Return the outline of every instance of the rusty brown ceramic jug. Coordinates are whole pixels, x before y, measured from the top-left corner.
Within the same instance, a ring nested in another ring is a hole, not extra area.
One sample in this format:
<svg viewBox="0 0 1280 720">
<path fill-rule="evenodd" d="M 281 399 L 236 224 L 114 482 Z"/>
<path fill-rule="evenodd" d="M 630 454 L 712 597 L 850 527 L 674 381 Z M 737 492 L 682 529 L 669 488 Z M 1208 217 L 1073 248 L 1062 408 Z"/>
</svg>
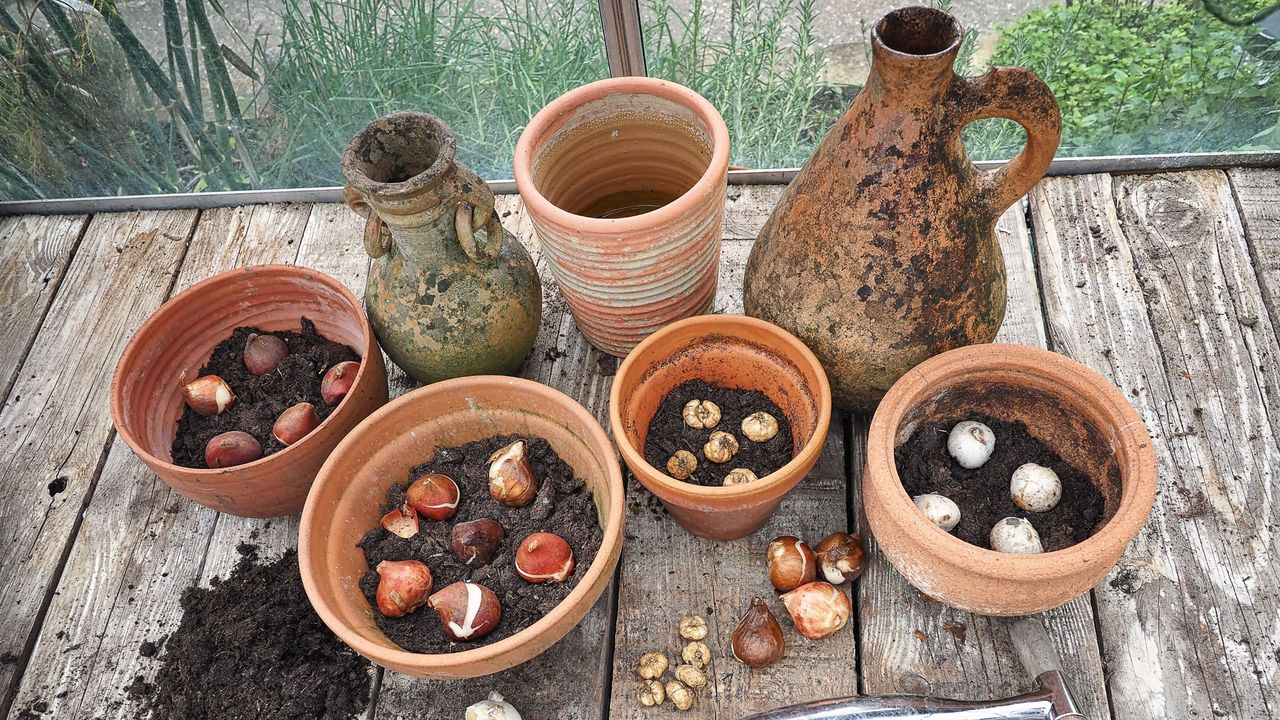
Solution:
<svg viewBox="0 0 1280 720">
<path fill-rule="evenodd" d="M 1051 90 L 1029 70 L 1000 67 L 981 77 L 959 77 L 952 68 L 962 40 L 962 28 L 948 13 L 922 7 L 908 7 L 889 12 L 872 28 L 872 68 L 866 85 L 784 193 L 753 248 L 745 271 L 745 312 L 787 328 L 813 350 L 828 372 L 836 404 L 847 410 L 869 411 L 900 376 L 930 356 L 959 346 L 992 341 L 1003 319 L 1006 299 L 1005 264 L 993 229 L 1001 214 L 1036 183 L 1051 162 L 1060 138 L 1060 116 Z M 1027 145 L 1010 163 L 989 174 L 971 164 L 959 132 L 975 120 L 996 117 L 1012 119 L 1027 129 Z"/>
<path fill-rule="evenodd" d="M 423 113 L 399 112 L 374 121 L 354 136 L 341 161 L 348 183 L 344 197 L 353 210 L 368 218 L 364 238 L 365 251 L 375 259 L 366 285 L 365 303 L 371 327 L 388 356 L 414 379 L 426 383 L 467 375 L 516 373 L 529 353 L 540 326 L 542 286 L 528 251 L 505 229 L 494 211 L 494 195 L 486 183 L 471 170 L 455 161 L 456 139 L 441 119 Z"/>
</svg>

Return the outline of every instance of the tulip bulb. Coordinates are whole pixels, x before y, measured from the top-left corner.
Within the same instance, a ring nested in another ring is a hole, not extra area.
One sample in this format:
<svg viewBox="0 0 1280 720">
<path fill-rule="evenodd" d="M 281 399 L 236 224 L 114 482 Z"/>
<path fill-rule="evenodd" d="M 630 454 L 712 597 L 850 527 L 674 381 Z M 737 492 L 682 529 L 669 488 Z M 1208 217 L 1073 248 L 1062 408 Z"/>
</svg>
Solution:
<svg viewBox="0 0 1280 720">
<path fill-rule="evenodd" d="M 253 436 L 241 431 L 230 431 L 213 437 L 207 444 L 205 450 L 205 456 L 206 464 L 211 468 L 219 468 L 230 467 L 245 464 L 261 458 L 263 454 L 263 449 L 261 445 Z"/>
<path fill-rule="evenodd" d="M 321 382 L 321 394 L 324 402 L 330 405 L 336 405 L 347 395 L 354 383 L 360 367 L 360 363 L 353 361 L 345 361 L 331 367 L 324 375 Z"/>
<path fill-rule="evenodd" d="M 834 634 L 846 625 L 851 615 L 851 602 L 848 595 L 838 590 L 827 582 L 814 581 L 780 596 L 798 630 L 809 639 L 818 640 Z"/>
<path fill-rule="evenodd" d="M 456 557 L 469 567 L 480 567 L 488 564 L 496 554 L 505 534 L 501 525 L 492 519 L 482 518 L 456 524 L 450 532 L 451 548 Z"/>
<path fill-rule="evenodd" d="M 376 568 L 379 578 L 379 583 L 376 590 L 375 597 L 379 611 L 385 616 L 391 618 L 403 617 L 427 603 L 432 589 L 433 579 L 429 569 L 424 563 L 414 560 L 404 561 L 381 561 Z"/>
<path fill-rule="evenodd" d="M 765 601 L 758 597 L 752 599 L 750 606 L 731 636 L 731 647 L 734 658 L 753 668 L 769 666 L 779 661 L 785 652 L 785 640 L 780 626 Z"/>
<path fill-rule="evenodd" d="M 261 375 L 271 372 L 290 353 L 287 344 L 281 339 L 273 335 L 250 334 L 246 342 L 243 354 L 243 362 L 250 373 L 254 375 Z"/>
<path fill-rule="evenodd" d="M 211 416 L 221 414 L 234 404 L 236 397 L 229 385 L 220 377 L 216 375 L 205 375 L 182 386 L 182 393 L 187 404 L 194 411 L 203 416 Z"/>
<path fill-rule="evenodd" d="M 294 444 L 311 432 L 320 424 L 321 420 L 314 406 L 307 401 L 293 405 L 282 412 L 273 425 L 272 434 L 279 442 L 286 446 Z"/>
<path fill-rule="evenodd" d="M 438 614 L 447 636 L 456 641 L 462 641 L 479 638 L 494 629 L 501 618 L 501 605 L 495 593 L 485 586 L 470 582 L 455 582 L 430 596 L 427 602 Z"/>
<path fill-rule="evenodd" d="M 537 532 L 528 536 L 521 543 L 515 555 L 515 567 L 519 575 L 527 581 L 536 583 L 549 582 L 562 582 L 572 574 L 574 567 L 574 559 L 572 549 L 564 539 L 554 534 L 546 532 Z"/>
<path fill-rule="evenodd" d="M 538 490 L 538 481 L 529 462 L 524 441 L 516 441 L 492 454 L 489 460 L 489 491 L 492 498 L 501 504 L 511 507 L 522 507 L 533 500 Z"/>
<path fill-rule="evenodd" d="M 450 518 L 455 514 L 460 500 L 460 491 L 454 480 L 448 476 L 440 473 L 428 473 L 417 478 L 406 490 L 405 501 L 424 517 L 438 521 Z"/>
</svg>

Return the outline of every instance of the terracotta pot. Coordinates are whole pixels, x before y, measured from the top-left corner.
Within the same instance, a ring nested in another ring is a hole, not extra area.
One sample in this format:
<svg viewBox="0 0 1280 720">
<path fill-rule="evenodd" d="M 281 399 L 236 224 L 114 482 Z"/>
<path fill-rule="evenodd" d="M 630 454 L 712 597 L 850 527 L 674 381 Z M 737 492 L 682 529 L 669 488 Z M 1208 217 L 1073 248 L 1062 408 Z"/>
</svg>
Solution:
<svg viewBox="0 0 1280 720">
<path fill-rule="evenodd" d="M 350 647 L 382 667 L 422 678 L 457 679 L 487 675 L 523 663 L 555 644 L 587 614 L 612 579 L 622 548 L 624 488 L 613 445 L 595 418 L 573 399 L 556 390 L 528 380 L 498 376 L 477 376 L 440 382 L 406 394 L 370 416 L 339 445 L 320 472 L 303 512 L 299 540 L 299 562 L 306 592 L 321 619 Z M 409 652 L 392 643 L 375 624 L 371 607 L 359 589 L 359 579 L 368 567 L 356 543 L 379 522 L 389 487 L 407 481 L 410 469 L 430 458 L 438 447 L 457 445 L 511 432 L 545 438 L 591 490 L 604 536 L 598 553 L 567 598 L 536 623 L 511 636 L 488 645 L 454 653 L 422 654 Z"/>
<path fill-rule="evenodd" d="M 628 467 L 649 491 L 659 498 L 680 527 L 697 536 L 720 540 L 739 539 L 757 530 L 772 516 L 785 494 L 798 484 L 815 464 L 826 441 L 831 415 L 831 398 L 827 378 L 815 356 L 797 338 L 771 324 L 746 316 L 706 315 L 675 322 L 641 342 L 621 364 L 613 381 L 609 409 L 612 432 Z M 696 378 L 727 387 L 753 389 L 763 392 L 781 409 L 791 424 L 795 457 L 777 471 L 748 484 L 725 487 L 704 486 L 677 480 L 649 464 L 642 455 L 649 425 L 663 398 L 677 385 Z"/>
<path fill-rule="evenodd" d="M 504 228 L 494 210 L 494 196 L 489 186 L 470 169 L 456 161 L 456 140 L 447 124 L 430 114 L 400 111 L 370 123 L 354 136 L 342 158 L 342 170 L 349 183 L 343 194 L 348 204 L 366 219 L 364 250 L 374 259 L 364 295 L 371 325 L 389 358 L 422 384 L 467 375 L 517 372 L 529 353 L 541 324 L 541 284 L 527 249 Z"/>
<path fill-rule="evenodd" d="M 865 512 L 877 543 L 894 567 L 919 591 L 955 607 L 985 615 L 1026 615 L 1057 607 L 1088 591 L 1106 576 L 1143 525 L 1153 504 L 1156 485 L 1156 465 L 1152 442 L 1137 412 L 1111 383 L 1082 364 L 1052 352 L 1026 346 L 989 344 L 962 348 L 935 356 L 903 376 L 888 392 L 874 416 L 870 429 L 863 493 Z M 1023 422 L 1031 434 L 1076 468 L 1093 477 L 1104 498 L 1104 520 L 1094 535 L 1073 547 L 1038 555 L 1006 555 L 971 545 L 938 528 L 918 512 L 899 480 L 894 459 L 894 448 L 908 440 L 917 425 L 933 420 L 949 424 L 983 413 Z"/>
<path fill-rule="evenodd" d="M 715 298 L 729 153 L 729 132 L 720 114 L 703 97 L 683 86 L 651 78 L 625 77 L 594 82 L 571 91 L 544 107 L 530 122 L 518 141 L 513 162 L 517 187 L 540 240 L 549 265 L 582 333 L 597 347 L 620 358 L 646 336 L 671 321 L 709 311 Z"/>
<path fill-rule="evenodd" d="M 998 218 L 1042 176 L 1058 146 L 1061 122 L 1052 91 L 1030 71 L 1000 66 L 982 77 L 957 77 L 952 67 L 963 38 L 959 24 L 945 12 L 923 7 L 907 7 L 889 12 L 872 29 L 872 67 L 866 85 L 784 193 L 752 248 L 744 278 L 745 313 L 774 322 L 796 334 L 817 354 L 830 376 L 838 407 L 868 412 L 900 375 L 934 354 L 964 345 L 992 341 L 1005 315 L 1006 273 L 994 229 Z M 969 160 L 959 132 L 973 120 L 991 117 L 1010 118 L 1027 129 L 1028 144 L 1011 162 L 993 173 L 979 172 Z"/>
<path fill-rule="evenodd" d="M 340 439 L 388 398 L 386 371 L 382 356 L 357 298 L 337 280 L 312 269 L 280 265 L 264 265 L 237 269 L 208 278 L 168 300 L 137 330 L 117 364 L 111 388 L 111 411 L 119 435 L 142 461 L 178 493 L 211 509 L 240 516 L 267 517 L 295 514 L 301 510 L 316 473 Z M 172 464 L 171 447 L 184 406 L 178 378 L 186 371 L 189 377 L 206 363 L 214 347 L 230 336 L 236 327 L 253 326 L 270 331 L 299 329 L 302 315 L 314 322 L 318 331 L 327 338 L 353 347 L 363 358 L 354 385 L 337 409 L 304 439 L 276 453 L 244 465 L 218 469 L 193 469 Z"/>
</svg>

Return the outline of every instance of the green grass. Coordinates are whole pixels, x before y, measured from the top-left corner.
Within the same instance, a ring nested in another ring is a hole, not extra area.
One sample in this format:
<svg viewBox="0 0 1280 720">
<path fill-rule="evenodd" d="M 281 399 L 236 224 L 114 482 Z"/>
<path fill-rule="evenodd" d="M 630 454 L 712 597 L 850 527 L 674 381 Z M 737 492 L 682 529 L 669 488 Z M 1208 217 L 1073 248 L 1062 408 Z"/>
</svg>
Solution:
<svg viewBox="0 0 1280 720">
<path fill-rule="evenodd" d="M 449 124 L 459 139 L 459 159 L 486 177 L 510 177 L 512 150 L 521 129 L 542 106 L 573 87 L 608 76 L 596 2 L 592 0 L 540 4 L 529 0 L 502 0 L 497 12 L 485 15 L 471 2 L 392 0 L 286 0 L 283 44 L 274 58 L 258 50 L 254 63 L 266 68 L 265 105 L 273 127 L 263 149 L 268 151 L 260 167 L 266 187 L 341 184 L 338 159 L 351 136 L 370 120 L 396 110 L 413 109 L 436 114 Z"/>
</svg>

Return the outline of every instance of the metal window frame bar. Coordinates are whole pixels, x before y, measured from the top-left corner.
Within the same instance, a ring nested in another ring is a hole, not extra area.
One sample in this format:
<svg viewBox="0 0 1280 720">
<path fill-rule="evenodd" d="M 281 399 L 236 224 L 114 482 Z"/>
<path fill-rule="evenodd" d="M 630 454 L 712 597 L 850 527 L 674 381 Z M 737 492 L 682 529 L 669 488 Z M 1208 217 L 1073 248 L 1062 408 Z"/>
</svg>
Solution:
<svg viewBox="0 0 1280 720">
<path fill-rule="evenodd" d="M 598 0 L 607 60 L 608 59 L 611 77 L 636 76 L 647 76 L 647 69 L 640 21 L 638 0 Z"/>
<path fill-rule="evenodd" d="M 269 203 L 342 203 L 342 186 L 309 188 L 145 195 L 0 202 L 0 215 L 39 215 L 182 209 L 203 209 Z M 1280 168 L 1280 152 L 1269 151 L 1084 157 L 1054 159 L 1046 174 L 1052 176 L 1102 173 L 1131 174 L 1200 169 L 1221 169 L 1241 167 Z M 728 183 L 732 185 L 786 184 L 797 174 L 798 168 L 729 171 Z M 511 194 L 517 192 L 513 180 L 496 180 L 489 183 L 495 194 Z M 980 169 L 989 171 L 1003 164 L 999 161 L 980 161 L 974 164 Z"/>
</svg>

